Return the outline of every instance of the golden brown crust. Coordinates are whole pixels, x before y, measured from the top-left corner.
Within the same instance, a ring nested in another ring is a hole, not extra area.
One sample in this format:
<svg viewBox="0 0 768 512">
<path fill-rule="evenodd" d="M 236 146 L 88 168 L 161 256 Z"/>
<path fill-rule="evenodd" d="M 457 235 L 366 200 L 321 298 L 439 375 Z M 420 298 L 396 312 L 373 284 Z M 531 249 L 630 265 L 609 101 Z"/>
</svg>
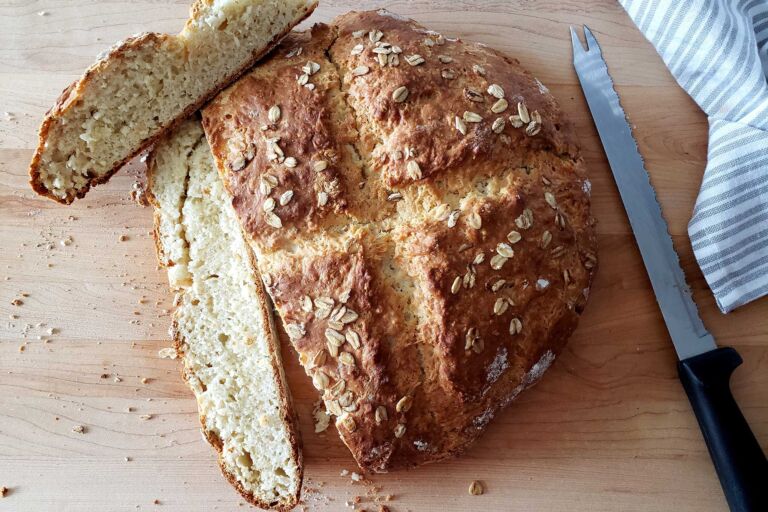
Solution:
<svg viewBox="0 0 768 512">
<path fill-rule="evenodd" d="M 303 479 L 303 460 L 298 422 L 290 393 L 283 376 L 277 383 L 281 406 L 279 416 L 288 433 L 292 461 L 296 461 L 299 474 L 296 494 L 288 502 L 266 502 L 244 488 L 234 475 L 226 470 L 222 454 L 223 444 L 216 434 L 206 429 L 204 414 L 199 416 L 202 434 L 207 441 L 216 451 L 220 471 L 225 478 L 246 501 L 259 508 L 289 512 L 299 503 Z M 269 300 L 258 272 L 253 252 L 249 250 L 248 258 L 253 271 L 254 282 L 259 296 L 259 304 L 263 316 L 268 319 L 267 335 L 275 341 L 269 345 L 269 352 L 279 375 L 284 376 L 280 353 L 277 349 L 278 338 L 277 331 Z M 158 262 L 162 266 L 167 267 L 159 232 L 160 224 L 159 203 L 153 192 L 153 183 L 155 171 L 154 153 L 150 152 L 147 162 L 147 185 L 146 196 L 153 209 L 153 234 Z M 174 314 L 170 330 L 173 346 L 179 358 L 183 360 L 185 340 L 178 327 L 176 318 Z M 190 377 L 186 370 L 186 365 L 181 365 L 180 370 L 182 378 L 191 388 Z M 185 293 L 181 289 L 180 294 Z"/>
<path fill-rule="evenodd" d="M 588 183 L 572 129 L 549 92 L 516 61 L 483 46 L 446 38 L 382 11 L 344 14 L 328 26 L 316 25 L 310 33 L 289 35 L 267 61 L 216 98 L 202 113 L 205 132 L 243 228 L 251 240 L 269 292 L 308 373 L 323 393 L 327 408 L 336 415 L 340 435 L 364 470 L 381 471 L 436 461 L 463 451 L 483 430 L 493 415 L 539 378 L 570 337 L 584 308 L 596 263 L 596 241 L 589 206 Z M 337 181 L 322 207 L 318 194 L 329 180 Z M 465 110 L 479 114 L 480 122 L 463 121 Z M 319 63 L 319 68 L 303 76 L 308 62 Z M 273 106 L 281 108 L 277 119 L 268 119 Z M 315 170 L 317 160 L 327 161 L 327 168 Z"/>
<path fill-rule="evenodd" d="M 51 127 L 70 104 L 78 99 L 86 85 L 111 61 L 122 59 L 128 51 L 148 44 L 156 46 L 171 36 L 167 34 L 151 33 L 143 33 L 118 43 L 104 56 L 87 69 L 83 76 L 63 90 L 51 109 L 47 111 L 38 131 L 38 144 L 29 167 L 30 185 L 35 192 L 62 204 L 70 204 L 76 199 L 84 197 L 91 187 L 107 182 L 118 170 L 136 156 L 153 145 L 158 140 L 169 133 L 185 119 L 198 110 L 228 85 L 234 82 L 257 62 L 270 52 L 294 26 L 289 26 L 272 40 L 263 50 L 255 55 L 239 69 L 189 107 L 155 134 L 145 139 L 124 159 L 116 164 L 110 171 L 99 177 L 93 177 L 76 195 L 63 198 L 56 196 L 45 186 L 40 178 L 40 161 Z M 201 3 L 208 0 L 197 0 L 191 8 L 192 17 L 187 23 L 191 22 L 198 14 Z M 316 2 L 311 4 L 296 24 L 309 17 L 317 6 Z"/>
<path fill-rule="evenodd" d="M 375 11 L 348 13 L 337 18 L 338 38 L 331 49 L 331 57 L 338 66 L 348 71 L 364 64 L 374 71 L 357 78 L 348 72 L 344 74 L 344 86 L 362 124 L 372 121 L 379 134 L 386 134 L 386 144 L 381 145 L 373 133 L 364 130 L 361 145 L 392 187 L 416 180 L 407 173 L 405 160 L 392 159 L 392 151 L 408 146 L 422 149 L 413 159 L 419 164 L 423 178 L 447 172 L 470 161 L 497 158 L 509 164 L 510 157 L 520 156 L 529 150 L 549 150 L 572 157 L 578 154 L 571 127 L 560 122 L 560 111 L 553 97 L 542 89 L 543 85 L 520 66 L 519 62 L 481 44 L 441 39 L 414 22 Z M 362 41 L 371 44 L 365 39 L 353 37 L 353 32 L 373 26 L 385 35 L 384 39 L 400 47 L 400 65 L 386 67 L 386 73 L 377 72 L 377 55 L 366 49 L 362 55 L 352 55 L 352 49 Z M 508 115 L 517 114 L 517 104 L 522 100 L 531 112 L 538 111 L 543 119 L 540 133 L 535 137 L 526 136 L 525 131 L 506 128 L 502 133 L 511 140 L 499 145 L 499 137 L 491 131 L 492 120 L 503 117 L 508 125 Z M 491 84 L 502 85 L 509 106 L 503 113 L 495 114 L 489 109 L 498 99 L 485 92 Z M 464 136 L 454 128 L 454 116 L 462 117 L 465 111 L 477 112 L 486 122 L 476 124 L 465 122 L 470 136 Z M 392 101 L 391 94 L 399 86 L 405 86 L 409 91 L 407 100 L 401 104 Z M 419 54 L 426 61 L 422 64 L 408 65 L 406 57 Z M 425 44 L 426 39 L 435 42 L 431 47 Z"/>
</svg>

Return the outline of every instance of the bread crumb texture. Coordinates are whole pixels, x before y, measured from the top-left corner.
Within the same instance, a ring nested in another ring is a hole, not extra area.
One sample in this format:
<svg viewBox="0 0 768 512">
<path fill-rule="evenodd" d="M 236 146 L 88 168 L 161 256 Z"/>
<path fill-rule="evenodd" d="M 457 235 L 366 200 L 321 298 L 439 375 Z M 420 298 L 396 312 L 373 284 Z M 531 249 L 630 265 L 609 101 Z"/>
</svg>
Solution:
<svg viewBox="0 0 768 512">
<path fill-rule="evenodd" d="M 204 435 L 219 453 L 223 473 L 249 501 L 263 507 L 291 508 L 297 503 L 302 477 L 301 464 L 286 385 L 279 360 L 279 349 L 261 283 L 254 274 L 250 252 L 217 172 L 199 122 L 187 121 L 169 138 L 158 145 L 149 160 L 149 197 L 155 209 L 159 261 L 167 268 L 171 287 L 179 291 L 173 329 L 176 346 L 184 365 L 184 376 L 196 396 Z M 163 349 L 161 356 L 169 357 L 171 350 Z"/>
<path fill-rule="evenodd" d="M 563 348 L 585 306 L 597 261 L 594 224 L 589 205 L 589 184 L 572 128 L 551 94 L 515 60 L 485 46 L 446 37 L 385 11 L 351 12 L 307 32 L 290 34 L 269 58 L 221 94 L 203 110 L 203 125 L 236 213 L 256 254 L 262 277 L 302 363 L 359 466 L 371 472 L 434 462 L 461 452 L 484 430 L 494 415 L 540 377 Z"/>
<path fill-rule="evenodd" d="M 144 33 L 119 42 L 98 58 L 79 80 L 65 89 L 55 105 L 48 113 L 40 129 L 40 141 L 30 168 L 32 186 L 38 192 L 66 204 L 83 196 L 92 185 L 106 181 L 120 166 L 147 146 L 166 129 L 201 106 L 207 99 L 249 67 L 282 35 L 313 11 L 316 0 L 199 0 L 191 7 L 191 16 L 179 35 Z"/>
</svg>

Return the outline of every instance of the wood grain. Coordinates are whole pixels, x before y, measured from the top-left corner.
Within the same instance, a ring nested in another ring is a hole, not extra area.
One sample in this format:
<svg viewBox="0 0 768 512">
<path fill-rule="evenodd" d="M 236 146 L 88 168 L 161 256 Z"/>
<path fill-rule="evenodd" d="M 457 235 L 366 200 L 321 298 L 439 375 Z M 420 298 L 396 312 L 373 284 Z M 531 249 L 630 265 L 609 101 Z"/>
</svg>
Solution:
<svg viewBox="0 0 768 512">
<path fill-rule="evenodd" d="M 569 24 L 588 24 L 597 35 L 652 176 L 682 262 L 705 322 L 721 344 L 736 346 L 746 361 L 733 377 L 733 390 L 763 447 L 768 442 L 768 302 L 764 299 L 726 316 L 720 315 L 691 254 L 686 228 L 706 158 L 706 119 L 665 70 L 662 62 L 616 3 L 610 0 L 361 1 L 326 0 L 311 21 L 327 20 L 343 11 L 386 6 L 444 33 L 482 41 L 516 57 L 549 87 L 577 126 L 593 185 L 593 208 L 599 222 L 601 267 L 586 314 L 566 351 L 540 383 L 494 420 L 485 436 L 461 458 L 411 471 L 373 477 L 396 511 L 537 510 L 560 511 L 714 511 L 727 509 L 695 420 L 676 377 L 674 354 L 570 62 Z M 162 272 L 157 269 L 150 235 L 151 211 L 134 206 L 128 195 L 139 171 L 131 167 L 68 208 L 34 196 L 27 186 L 26 168 L 36 141 L 37 124 L 58 93 L 110 43 L 142 30 L 177 31 L 186 17 L 187 1 L 1 0 L 0 7 L 0 485 L 10 488 L 0 510 L 21 511 L 235 510 L 245 506 L 218 474 L 212 451 L 200 438 L 194 400 L 180 379 L 178 362 L 158 359 L 157 350 L 167 345 L 170 301 Z M 344 502 L 366 490 L 338 473 L 355 465 L 333 431 L 314 435 L 310 413 L 316 394 L 286 346 L 284 357 L 301 422 L 309 487 L 319 491 L 307 494 L 311 510 L 345 510 Z M 469 497 L 466 488 L 474 478 L 486 483 L 486 495 Z M 86 426 L 83 435 L 72 431 L 76 424 Z"/>
</svg>

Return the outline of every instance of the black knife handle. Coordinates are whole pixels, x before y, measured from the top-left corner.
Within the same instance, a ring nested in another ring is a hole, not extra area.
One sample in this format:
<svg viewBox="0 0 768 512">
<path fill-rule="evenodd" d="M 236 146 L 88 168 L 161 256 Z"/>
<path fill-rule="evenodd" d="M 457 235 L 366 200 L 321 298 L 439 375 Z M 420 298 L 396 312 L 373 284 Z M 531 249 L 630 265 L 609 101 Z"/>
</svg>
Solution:
<svg viewBox="0 0 768 512">
<path fill-rule="evenodd" d="M 729 385 L 730 375 L 742 363 L 742 359 L 734 348 L 722 347 L 678 362 L 679 376 L 696 416 L 730 508 L 731 512 L 768 512 L 768 461 L 732 395 Z"/>
</svg>

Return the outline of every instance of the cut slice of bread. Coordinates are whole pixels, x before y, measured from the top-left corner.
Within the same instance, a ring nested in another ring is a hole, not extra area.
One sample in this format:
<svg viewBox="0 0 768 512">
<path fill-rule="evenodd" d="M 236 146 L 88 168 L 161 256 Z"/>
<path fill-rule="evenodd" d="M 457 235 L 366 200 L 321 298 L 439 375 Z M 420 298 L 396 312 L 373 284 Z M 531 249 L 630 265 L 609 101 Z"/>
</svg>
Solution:
<svg viewBox="0 0 768 512">
<path fill-rule="evenodd" d="M 200 124 L 197 120 L 187 120 L 173 133 L 159 142 L 148 160 L 148 196 L 155 209 L 155 232 L 159 260 L 167 268 L 171 287 L 179 291 L 172 327 L 176 349 L 184 364 L 183 375 L 196 396 L 203 433 L 210 444 L 217 450 L 223 474 L 249 502 L 264 508 L 289 509 L 298 503 L 303 472 L 294 415 L 280 359 L 279 342 L 261 279 L 255 271 L 251 251 L 245 240 L 214 163 Z"/>
<path fill-rule="evenodd" d="M 296 25 L 314 10 L 318 0 L 196 0 L 184 29 L 177 35 L 144 33 L 117 44 L 62 93 L 54 107 L 48 112 L 39 130 L 39 143 L 30 167 L 30 183 L 36 192 L 66 204 L 83 195 L 94 185 L 107 181 L 121 166 L 181 120 L 195 111 L 214 95 L 250 67 Z"/>
</svg>

